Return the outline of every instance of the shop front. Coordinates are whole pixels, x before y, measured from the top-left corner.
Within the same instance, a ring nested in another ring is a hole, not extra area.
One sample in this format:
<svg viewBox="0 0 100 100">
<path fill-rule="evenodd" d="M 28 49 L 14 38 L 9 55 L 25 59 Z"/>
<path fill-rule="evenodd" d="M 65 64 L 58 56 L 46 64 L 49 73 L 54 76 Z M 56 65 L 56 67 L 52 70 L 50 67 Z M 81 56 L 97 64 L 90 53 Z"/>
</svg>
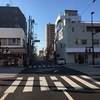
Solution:
<svg viewBox="0 0 100 100">
<path fill-rule="evenodd" d="M 0 53 L 0 66 L 20 66 L 18 65 L 23 66 L 24 63 L 27 57 L 27 53 L 26 49 L 9 49 L 10 52 L 9 53 L 1 52 Z M 19 65 L 19 58 L 21 62 L 20 63 Z"/>
</svg>

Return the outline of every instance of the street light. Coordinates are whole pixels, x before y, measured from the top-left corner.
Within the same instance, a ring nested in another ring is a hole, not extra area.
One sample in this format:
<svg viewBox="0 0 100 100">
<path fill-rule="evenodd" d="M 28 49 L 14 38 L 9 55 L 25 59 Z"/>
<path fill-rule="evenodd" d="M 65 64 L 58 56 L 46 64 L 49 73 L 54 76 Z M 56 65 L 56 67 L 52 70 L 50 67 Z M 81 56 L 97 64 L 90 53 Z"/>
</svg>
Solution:
<svg viewBox="0 0 100 100">
<path fill-rule="evenodd" d="M 94 48 L 93 37 L 94 33 L 93 32 L 93 16 L 94 12 L 91 12 L 91 23 L 92 31 L 91 29 L 92 33 L 92 63 L 94 66 Z"/>
</svg>

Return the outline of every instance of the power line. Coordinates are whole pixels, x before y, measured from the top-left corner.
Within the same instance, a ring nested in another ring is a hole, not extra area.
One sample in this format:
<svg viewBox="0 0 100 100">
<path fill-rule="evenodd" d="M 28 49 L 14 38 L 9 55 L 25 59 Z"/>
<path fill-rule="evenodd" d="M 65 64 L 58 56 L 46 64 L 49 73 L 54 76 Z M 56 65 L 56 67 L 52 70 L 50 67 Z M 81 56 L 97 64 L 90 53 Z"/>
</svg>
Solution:
<svg viewBox="0 0 100 100">
<path fill-rule="evenodd" d="M 21 0 L 24 11 L 24 14 L 27 14 L 25 12 L 25 8 L 23 2 L 23 0 Z"/>
<path fill-rule="evenodd" d="M 92 4 L 93 3 L 97 0 L 93 0 L 87 8 L 86 6 L 86 9 L 79 15 L 82 15 Z M 76 19 L 78 19 L 80 17 L 78 16 Z M 71 22 L 71 24 L 68 28 L 73 24 Z"/>
<path fill-rule="evenodd" d="M 10 3 L 13 7 L 12 1 L 13 0 L 10 0 Z"/>
</svg>

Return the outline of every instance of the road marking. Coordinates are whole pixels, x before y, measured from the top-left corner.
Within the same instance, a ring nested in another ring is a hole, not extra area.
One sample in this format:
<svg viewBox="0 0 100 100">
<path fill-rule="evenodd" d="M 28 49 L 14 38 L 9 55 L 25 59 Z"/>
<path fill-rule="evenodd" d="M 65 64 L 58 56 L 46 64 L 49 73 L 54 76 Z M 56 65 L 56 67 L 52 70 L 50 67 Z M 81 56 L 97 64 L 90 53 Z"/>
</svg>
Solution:
<svg viewBox="0 0 100 100">
<path fill-rule="evenodd" d="M 39 65 L 38 67 L 41 68 L 39 67 L 43 67 Z"/>
<path fill-rule="evenodd" d="M 3 100 L 7 97 L 8 93 L 7 93 L 3 95 L 0 99 L 1 100 Z"/>
<path fill-rule="evenodd" d="M 52 67 L 55 67 L 53 64 Z"/>
<path fill-rule="evenodd" d="M 37 66 L 34 66 L 35 69 Z"/>
<path fill-rule="evenodd" d="M 45 66 L 43 65 L 43 67 L 47 67 Z"/>
<path fill-rule="evenodd" d="M 32 68 L 32 66 L 29 66 L 29 68 Z"/>
<path fill-rule="evenodd" d="M 70 76 L 73 78 L 85 85 L 92 89 L 98 89 L 100 88 L 96 86 L 80 78 L 76 76 Z"/>
<path fill-rule="evenodd" d="M 49 77 L 54 81 L 59 80 L 54 76 Z"/>
<path fill-rule="evenodd" d="M 34 77 L 29 77 L 27 81 L 24 89 L 23 88 L 23 92 L 31 92 L 33 88 L 33 83 Z"/>
<path fill-rule="evenodd" d="M 39 77 L 40 81 L 40 85 L 41 91 L 51 90 L 49 88 L 46 80 L 45 77 Z"/>
<path fill-rule="evenodd" d="M 65 76 L 61 76 L 62 80 L 63 79 L 73 87 L 76 89 L 84 89 L 82 87 L 71 80 Z"/>
<path fill-rule="evenodd" d="M 11 85 L 4 93 L 13 93 L 17 87 L 20 83 L 23 78 L 22 77 L 18 77 Z"/>
<path fill-rule="evenodd" d="M 48 65 L 48 67 L 52 67 L 50 66 Z"/>
<path fill-rule="evenodd" d="M 69 93 L 63 90 L 63 92 L 66 96 L 66 98 L 67 96 L 69 100 L 75 100 L 68 94 Z"/>
<path fill-rule="evenodd" d="M 67 88 L 60 82 L 54 82 L 54 83 L 56 86 L 58 90 L 67 90 Z"/>
<path fill-rule="evenodd" d="M 59 70 L 55 70 L 54 73 L 55 73 Z"/>
<path fill-rule="evenodd" d="M 100 82 L 90 77 L 83 75 L 80 76 L 91 81 L 99 85 L 100 85 Z"/>
<path fill-rule="evenodd" d="M 61 82 L 54 82 L 54 83 L 56 86 L 58 90 L 62 90 L 63 92 L 69 100 L 74 100 L 68 93 L 68 92 L 64 90 L 68 90 L 67 89 Z"/>
</svg>

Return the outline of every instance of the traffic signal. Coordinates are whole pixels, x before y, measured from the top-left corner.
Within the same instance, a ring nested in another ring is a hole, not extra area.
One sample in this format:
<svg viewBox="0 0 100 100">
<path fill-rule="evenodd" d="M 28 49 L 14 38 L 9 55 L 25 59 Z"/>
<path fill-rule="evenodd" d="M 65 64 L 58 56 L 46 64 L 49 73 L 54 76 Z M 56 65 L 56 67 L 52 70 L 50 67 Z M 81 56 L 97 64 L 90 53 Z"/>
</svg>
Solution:
<svg viewBox="0 0 100 100">
<path fill-rule="evenodd" d="M 6 47 L 6 53 L 10 50 L 8 49 L 10 48 Z"/>
<path fill-rule="evenodd" d="M 40 42 L 40 40 L 34 40 L 34 42 Z"/>
</svg>

